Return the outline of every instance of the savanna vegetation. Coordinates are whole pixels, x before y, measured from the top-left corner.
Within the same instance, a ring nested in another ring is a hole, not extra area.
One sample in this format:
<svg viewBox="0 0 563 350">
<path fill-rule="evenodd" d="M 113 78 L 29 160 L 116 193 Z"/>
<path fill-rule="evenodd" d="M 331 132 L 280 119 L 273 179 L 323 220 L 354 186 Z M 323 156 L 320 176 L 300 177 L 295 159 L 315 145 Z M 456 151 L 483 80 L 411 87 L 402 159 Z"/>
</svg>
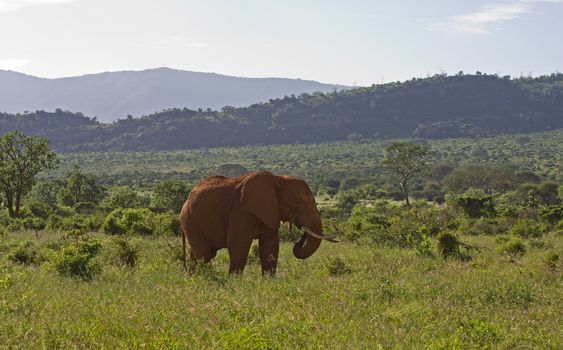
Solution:
<svg viewBox="0 0 563 350">
<path fill-rule="evenodd" d="M 200 348 L 249 349 L 302 348 L 358 348 L 499 349 L 531 348 L 560 349 L 563 345 L 561 333 L 563 288 L 563 195 L 561 164 L 561 130 L 532 134 L 506 135 L 478 139 L 410 140 L 383 141 L 353 140 L 317 144 L 219 148 L 161 152 L 58 154 L 60 166 L 34 177 L 35 184 L 24 195 L 18 216 L 10 216 L 7 208 L 0 213 L 0 344 L 8 348 Z M 261 278 L 256 248 L 251 249 L 250 263 L 242 277 L 227 277 L 227 252 L 221 252 L 211 265 L 196 265 L 188 273 L 181 269 L 178 209 L 196 181 L 210 174 L 238 175 L 253 170 L 268 170 L 305 177 L 316 196 L 326 233 L 341 240 L 338 244 L 323 243 L 316 254 L 304 261 L 292 258 L 291 245 L 301 233 L 283 228 L 278 273 L 275 278 Z M 396 169 L 411 169 L 406 192 Z M 14 160 L 1 158 L 0 170 Z"/>
<path fill-rule="evenodd" d="M 39 111 L 14 115 L 0 112 L 0 134 L 16 129 L 30 134 L 48 137 L 55 150 L 69 152 L 100 151 L 145 151 L 270 144 L 313 143 L 338 140 L 361 140 L 365 138 L 411 138 L 415 137 L 431 139 L 461 137 L 483 137 L 506 133 L 519 133 L 552 130 L 563 127 L 563 74 L 558 73 L 534 78 L 490 75 L 479 73 L 469 74 L 460 73 L 453 76 L 442 75 L 328 93 L 318 93 L 289 96 L 242 108 L 226 106 L 219 110 L 170 109 L 139 118 L 128 116 L 112 124 L 99 123 L 94 116 L 87 116 L 58 109 L 54 112 Z"/>
</svg>

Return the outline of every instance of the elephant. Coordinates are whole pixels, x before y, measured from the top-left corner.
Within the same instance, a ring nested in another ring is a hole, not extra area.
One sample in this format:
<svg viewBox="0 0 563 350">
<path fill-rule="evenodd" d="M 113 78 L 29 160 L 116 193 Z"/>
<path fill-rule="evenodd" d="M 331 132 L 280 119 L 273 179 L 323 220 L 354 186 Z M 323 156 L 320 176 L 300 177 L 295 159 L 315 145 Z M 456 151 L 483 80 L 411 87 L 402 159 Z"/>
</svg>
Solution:
<svg viewBox="0 0 563 350">
<path fill-rule="evenodd" d="M 180 212 L 180 222 L 182 231 L 183 265 L 187 270 L 186 239 L 190 246 L 190 260 L 197 262 L 210 262 L 216 255 L 218 249 L 227 248 L 229 255 L 229 274 L 242 274 L 247 262 L 249 251 L 253 240 L 258 238 L 262 275 L 274 275 L 276 271 L 280 238 L 279 234 L 280 222 L 291 224 L 302 230 L 303 234 L 293 248 L 293 255 L 299 259 L 306 259 L 316 252 L 322 240 L 337 241 L 322 234 L 322 225 L 320 215 L 315 202 L 315 198 L 306 182 L 295 177 L 275 175 L 269 172 L 254 172 L 238 177 L 212 176 L 203 180 L 193 188 Z"/>
</svg>

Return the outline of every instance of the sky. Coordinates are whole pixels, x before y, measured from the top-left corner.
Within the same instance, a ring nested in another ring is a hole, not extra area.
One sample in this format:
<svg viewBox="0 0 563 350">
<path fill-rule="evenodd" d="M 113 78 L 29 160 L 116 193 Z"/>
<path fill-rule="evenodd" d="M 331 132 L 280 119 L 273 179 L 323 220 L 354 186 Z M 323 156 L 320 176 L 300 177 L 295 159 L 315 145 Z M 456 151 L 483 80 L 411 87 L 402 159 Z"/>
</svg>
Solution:
<svg viewBox="0 0 563 350">
<path fill-rule="evenodd" d="M 249 77 L 278 77 L 307 79 L 330 83 L 362 86 L 436 74 L 479 71 L 512 76 L 549 74 L 563 69 L 563 0 L 455 0 L 231 0 L 0 0 L 0 68 L 50 78 L 97 73 L 105 71 L 134 70 L 163 67 Z"/>
</svg>

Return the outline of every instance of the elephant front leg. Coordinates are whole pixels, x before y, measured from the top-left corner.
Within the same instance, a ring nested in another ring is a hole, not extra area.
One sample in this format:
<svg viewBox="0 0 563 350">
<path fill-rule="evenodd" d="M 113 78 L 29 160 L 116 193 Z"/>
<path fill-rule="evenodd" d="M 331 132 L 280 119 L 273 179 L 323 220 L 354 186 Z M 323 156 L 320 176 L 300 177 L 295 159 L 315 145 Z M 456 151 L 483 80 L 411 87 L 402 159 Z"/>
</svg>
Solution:
<svg viewBox="0 0 563 350">
<path fill-rule="evenodd" d="M 229 259 L 230 259 L 229 274 L 242 274 L 243 271 L 246 265 L 252 241 L 252 237 L 238 237 L 240 239 L 232 240 L 228 243 Z"/>
<path fill-rule="evenodd" d="M 262 271 L 262 275 L 275 275 L 276 271 L 279 251 L 279 234 L 276 230 L 275 232 L 269 232 L 260 236 L 259 241 L 259 247 L 261 263 Z"/>
</svg>

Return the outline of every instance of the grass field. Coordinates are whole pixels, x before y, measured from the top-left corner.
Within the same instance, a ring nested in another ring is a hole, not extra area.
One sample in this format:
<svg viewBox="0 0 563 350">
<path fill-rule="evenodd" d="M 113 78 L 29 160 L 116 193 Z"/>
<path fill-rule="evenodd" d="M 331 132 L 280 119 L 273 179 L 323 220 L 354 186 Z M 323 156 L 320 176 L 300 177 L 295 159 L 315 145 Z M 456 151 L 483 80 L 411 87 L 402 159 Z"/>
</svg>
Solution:
<svg viewBox="0 0 563 350">
<path fill-rule="evenodd" d="M 227 256 L 223 250 L 210 268 L 201 268 L 193 274 L 184 273 L 174 256 L 177 239 L 134 237 L 132 244 L 140 248 L 138 264 L 135 268 L 120 267 L 113 259 L 115 244 L 112 238 L 99 233 L 93 236 L 102 243 L 101 253 L 95 258 L 102 272 L 89 280 L 60 276 L 48 260 L 34 265 L 15 264 L 8 259 L 8 253 L 23 240 L 32 241 L 41 256 L 49 257 L 60 243 L 60 234 L 41 232 L 38 240 L 32 233 L 11 233 L 0 236 L 0 348 L 13 349 L 67 348 L 90 349 L 102 348 L 195 349 L 349 349 L 409 349 L 559 349 L 563 347 L 562 329 L 563 281 L 561 260 L 553 262 L 548 257 L 563 253 L 563 237 L 546 235 L 541 243 L 527 242 L 527 252 L 522 256 L 508 257 L 497 252 L 495 238 L 486 236 L 463 236 L 462 240 L 480 248 L 470 261 L 446 260 L 436 257 L 422 256 L 413 251 L 356 245 L 351 243 L 323 244 L 314 256 L 304 262 L 293 258 L 289 243 L 282 246 L 278 273 L 275 278 L 262 278 L 258 263 L 250 263 L 242 277 L 232 278 L 227 277 Z"/>
</svg>

